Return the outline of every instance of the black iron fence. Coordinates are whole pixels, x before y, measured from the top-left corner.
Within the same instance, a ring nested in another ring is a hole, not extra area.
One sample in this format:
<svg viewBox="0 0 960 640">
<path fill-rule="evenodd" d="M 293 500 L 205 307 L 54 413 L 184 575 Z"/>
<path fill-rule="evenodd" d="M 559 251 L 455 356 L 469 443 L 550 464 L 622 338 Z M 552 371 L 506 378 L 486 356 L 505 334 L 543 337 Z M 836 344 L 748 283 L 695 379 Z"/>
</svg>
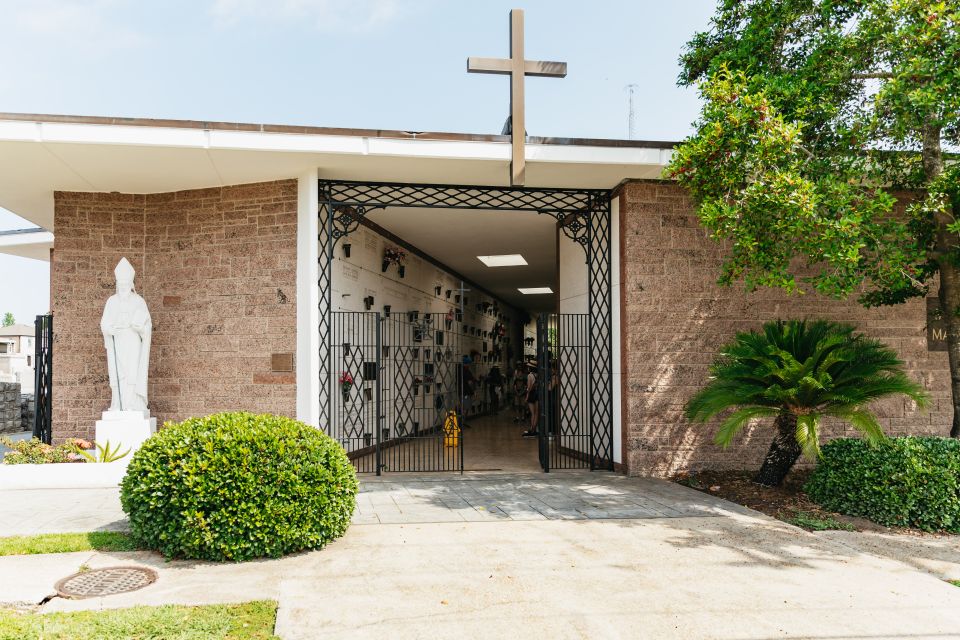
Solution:
<svg viewBox="0 0 960 640">
<path fill-rule="evenodd" d="M 384 471 L 460 471 L 463 467 L 463 434 L 449 438 L 444 431 L 444 423 L 449 411 L 454 409 L 461 416 L 472 410 L 469 401 L 465 404 L 461 394 L 462 369 L 460 341 L 461 323 L 446 319 L 443 314 L 410 312 L 383 318 L 384 341 L 382 346 L 381 357 L 384 384 L 383 407 L 383 437 L 381 443 L 381 461 Z"/>
<path fill-rule="evenodd" d="M 332 387 L 330 394 L 330 423 L 327 427 L 327 433 L 341 444 L 351 458 L 358 472 L 375 472 L 379 467 L 380 417 L 381 397 L 380 354 L 381 333 L 379 313 L 343 313 L 332 313 L 330 350 L 332 379 L 325 382 Z"/>
<path fill-rule="evenodd" d="M 465 407 L 461 394 L 462 367 L 459 339 L 461 326 L 439 314 L 399 314 L 384 316 L 377 312 L 335 312 L 331 314 L 330 369 L 330 422 L 326 431 L 344 447 L 358 472 L 367 473 L 386 471 L 458 471 L 463 469 L 463 434 L 453 438 L 444 429 L 447 412 L 454 409 L 461 415 L 471 408 Z"/>
<path fill-rule="evenodd" d="M 592 378 L 590 374 L 590 316 L 586 314 L 540 314 L 537 324 L 539 411 L 540 417 L 538 425 L 540 461 L 544 470 L 582 468 L 608 468 L 609 464 L 603 449 L 602 441 L 591 418 Z"/>
<path fill-rule="evenodd" d="M 51 444 L 52 438 L 52 396 L 53 348 L 53 315 L 37 315 L 35 322 L 35 352 L 34 356 L 35 374 L 35 403 L 33 425 L 33 436 L 47 444 Z"/>
</svg>

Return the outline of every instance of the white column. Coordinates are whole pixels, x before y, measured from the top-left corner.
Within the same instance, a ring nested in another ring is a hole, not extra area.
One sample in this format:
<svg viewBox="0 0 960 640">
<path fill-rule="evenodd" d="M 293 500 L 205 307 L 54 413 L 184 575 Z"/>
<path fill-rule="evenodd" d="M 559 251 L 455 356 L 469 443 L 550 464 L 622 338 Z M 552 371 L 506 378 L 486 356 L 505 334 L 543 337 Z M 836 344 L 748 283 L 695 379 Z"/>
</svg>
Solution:
<svg viewBox="0 0 960 640">
<path fill-rule="evenodd" d="M 320 412 L 319 401 L 319 314 L 318 261 L 319 255 L 318 230 L 318 171 L 314 169 L 306 172 L 298 178 L 297 278 L 297 346 L 296 359 L 297 419 L 314 427 L 319 425 Z"/>
</svg>

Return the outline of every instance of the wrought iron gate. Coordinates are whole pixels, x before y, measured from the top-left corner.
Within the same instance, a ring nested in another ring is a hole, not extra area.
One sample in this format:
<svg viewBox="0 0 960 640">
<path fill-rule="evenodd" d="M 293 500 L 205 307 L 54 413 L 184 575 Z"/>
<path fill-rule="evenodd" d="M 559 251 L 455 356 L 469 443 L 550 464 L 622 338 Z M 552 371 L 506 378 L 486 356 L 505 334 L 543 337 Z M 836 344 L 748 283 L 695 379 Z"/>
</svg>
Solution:
<svg viewBox="0 0 960 640">
<path fill-rule="evenodd" d="M 445 437 L 443 428 L 448 409 L 463 413 L 459 381 L 462 375 L 459 339 L 462 326 L 437 314 L 404 314 L 382 315 L 378 312 L 332 312 L 331 317 L 331 341 L 332 366 L 330 378 L 331 422 L 327 432 L 344 447 L 358 472 L 378 474 L 382 471 L 463 471 L 463 433 L 455 439 Z"/>
<path fill-rule="evenodd" d="M 380 314 L 375 312 L 339 312 L 331 314 L 331 342 L 329 346 L 332 374 L 326 383 L 330 402 L 330 420 L 326 432 L 344 447 L 358 472 L 374 472 L 380 469 L 379 453 L 382 380 L 380 369 L 381 335 Z"/>
<path fill-rule="evenodd" d="M 537 350 L 539 405 L 540 414 L 538 430 L 540 462 L 543 470 L 580 468 L 599 469 L 612 469 L 612 457 L 602 433 L 591 418 L 590 408 L 595 379 L 608 386 L 610 382 L 601 376 L 592 375 L 592 350 L 589 314 L 539 314 L 537 322 Z"/>
<path fill-rule="evenodd" d="M 382 469 L 386 471 L 463 471 L 463 434 L 446 440 L 443 428 L 448 409 L 455 409 L 462 414 L 458 383 L 461 373 L 459 338 L 460 325 L 446 319 L 442 314 L 410 312 L 383 318 L 384 338 L 382 350 L 383 392 L 383 436 L 381 442 Z"/>
<path fill-rule="evenodd" d="M 332 300 L 332 269 L 334 250 L 338 242 L 357 229 L 361 221 L 370 211 L 387 208 L 434 208 L 468 210 L 495 210 L 546 214 L 556 218 L 563 233 L 583 248 L 588 272 L 588 312 L 578 330 L 578 349 L 578 384 L 585 384 L 590 394 L 578 399 L 576 417 L 568 416 L 560 421 L 575 430 L 545 446 L 561 452 L 556 464 L 545 463 L 545 469 L 571 464 L 566 459 L 578 460 L 591 468 L 613 469 L 612 307 L 611 296 L 611 217 L 610 192 L 602 189 L 580 189 L 396 183 L 320 180 L 319 185 L 319 272 L 320 396 L 321 422 L 330 435 L 339 440 L 346 427 L 340 423 L 341 399 L 336 385 L 343 341 L 337 336 L 337 319 Z M 389 449 L 409 442 L 397 437 L 394 419 L 378 412 L 383 424 L 363 424 L 360 436 L 353 435 L 347 443 L 360 449 L 368 448 L 375 459 Z M 393 458 L 392 470 L 407 470 L 407 463 L 413 464 L 413 470 L 451 470 L 444 452 L 420 459 Z M 585 438 L 588 431 L 590 444 L 589 452 L 567 447 L 568 438 Z M 409 418 L 405 423 L 409 430 L 416 421 L 423 430 L 428 421 Z M 379 458 L 368 464 L 377 470 L 387 463 Z M 558 360 L 558 373 L 562 370 L 564 360 Z M 458 465 L 462 470 L 462 444 Z M 565 413 L 562 408 L 554 413 L 559 417 Z M 356 458 L 358 449 L 348 449 Z"/>
<path fill-rule="evenodd" d="M 52 385 L 53 315 L 38 315 L 35 320 L 34 361 L 35 370 L 33 436 L 47 444 L 51 444 L 52 438 Z"/>
</svg>

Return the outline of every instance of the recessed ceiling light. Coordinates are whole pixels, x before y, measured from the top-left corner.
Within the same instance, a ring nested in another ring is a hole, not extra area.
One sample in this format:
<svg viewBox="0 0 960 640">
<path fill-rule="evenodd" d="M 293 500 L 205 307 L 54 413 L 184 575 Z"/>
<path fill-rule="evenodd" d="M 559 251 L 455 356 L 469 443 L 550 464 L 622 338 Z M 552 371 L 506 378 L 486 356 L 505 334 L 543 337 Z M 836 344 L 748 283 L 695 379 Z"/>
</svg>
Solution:
<svg viewBox="0 0 960 640">
<path fill-rule="evenodd" d="M 488 267 L 496 267 L 517 266 L 528 265 L 527 261 L 519 254 L 507 254 L 501 255 L 477 256 L 480 261 L 484 263 Z"/>
<path fill-rule="evenodd" d="M 519 292 L 526 295 L 541 294 L 552 294 L 553 292 L 550 287 L 535 287 L 531 288 L 518 288 Z"/>
</svg>

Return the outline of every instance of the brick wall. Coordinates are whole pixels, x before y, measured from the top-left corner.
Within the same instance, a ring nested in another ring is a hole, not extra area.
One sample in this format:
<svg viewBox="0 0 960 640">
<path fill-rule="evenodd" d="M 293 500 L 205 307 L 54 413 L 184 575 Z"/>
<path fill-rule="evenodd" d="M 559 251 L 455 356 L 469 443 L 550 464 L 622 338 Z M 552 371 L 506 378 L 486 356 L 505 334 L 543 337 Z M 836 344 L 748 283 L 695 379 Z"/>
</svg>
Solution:
<svg viewBox="0 0 960 640">
<path fill-rule="evenodd" d="M 271 372 L 271 353 L 295 353 L 296 182 L 284 181 L 148 195 L 59 192 L 55 194 L 55 250 L 51 267 L 52 306 L 55 316 L 54 383 L 54 437 L 58 440 L 73 436 L 92 437 L 94 423 L 110 402 L 104 347 L 98 324 L 104 303 L 114 289 L 113 270 L 120 257 L 126 256 L 137 270 L 136 289 L 146 300 L 153 319 L 149 397 L 151 412 L 161 422 L 226 410 L 241 410 L 295 415 L 295 381 L 292 373 Z"/>
<path fill-rule="evenodd" d="M 684 470 L 758 467 L 773 435 L 769 426 L 756 426 L 746 431 L 725 451 L 711 443 L 717 424 L 692 425 L 683 418 L 683 404 L 703 385 L 716 352 L 738 330 L 756 328 L 765 321 L 780 318 L 823 318 L 850 322 L 895 348 L 907 365 L 910 375 L 924 384 L 934 398 L 926 413 L 915 411 L 908 400 L 886 401 L 876 408 L 889 434 L 948 434 L 952 415 L 946 353 L 926 351 L 925 301 L 916 299 L 906 304 L 869 310 L 852 300 L 840 301 L 809 294 L 794 297 L 776 289 L 747 293 L 738 287 L 725 288 L 716 285 L 723 250 L 699 225 L 690 198 L 676 185 L 658 182 L 639 182 L 626 185 L 620 195 L 623 351 L 624 377 L 624 410 L 623 439 L 629 473 L 636 475 L 667 475 Z M 827 425 L 826 437 L 854 434 L 837 425 Z"/>
</svg>

